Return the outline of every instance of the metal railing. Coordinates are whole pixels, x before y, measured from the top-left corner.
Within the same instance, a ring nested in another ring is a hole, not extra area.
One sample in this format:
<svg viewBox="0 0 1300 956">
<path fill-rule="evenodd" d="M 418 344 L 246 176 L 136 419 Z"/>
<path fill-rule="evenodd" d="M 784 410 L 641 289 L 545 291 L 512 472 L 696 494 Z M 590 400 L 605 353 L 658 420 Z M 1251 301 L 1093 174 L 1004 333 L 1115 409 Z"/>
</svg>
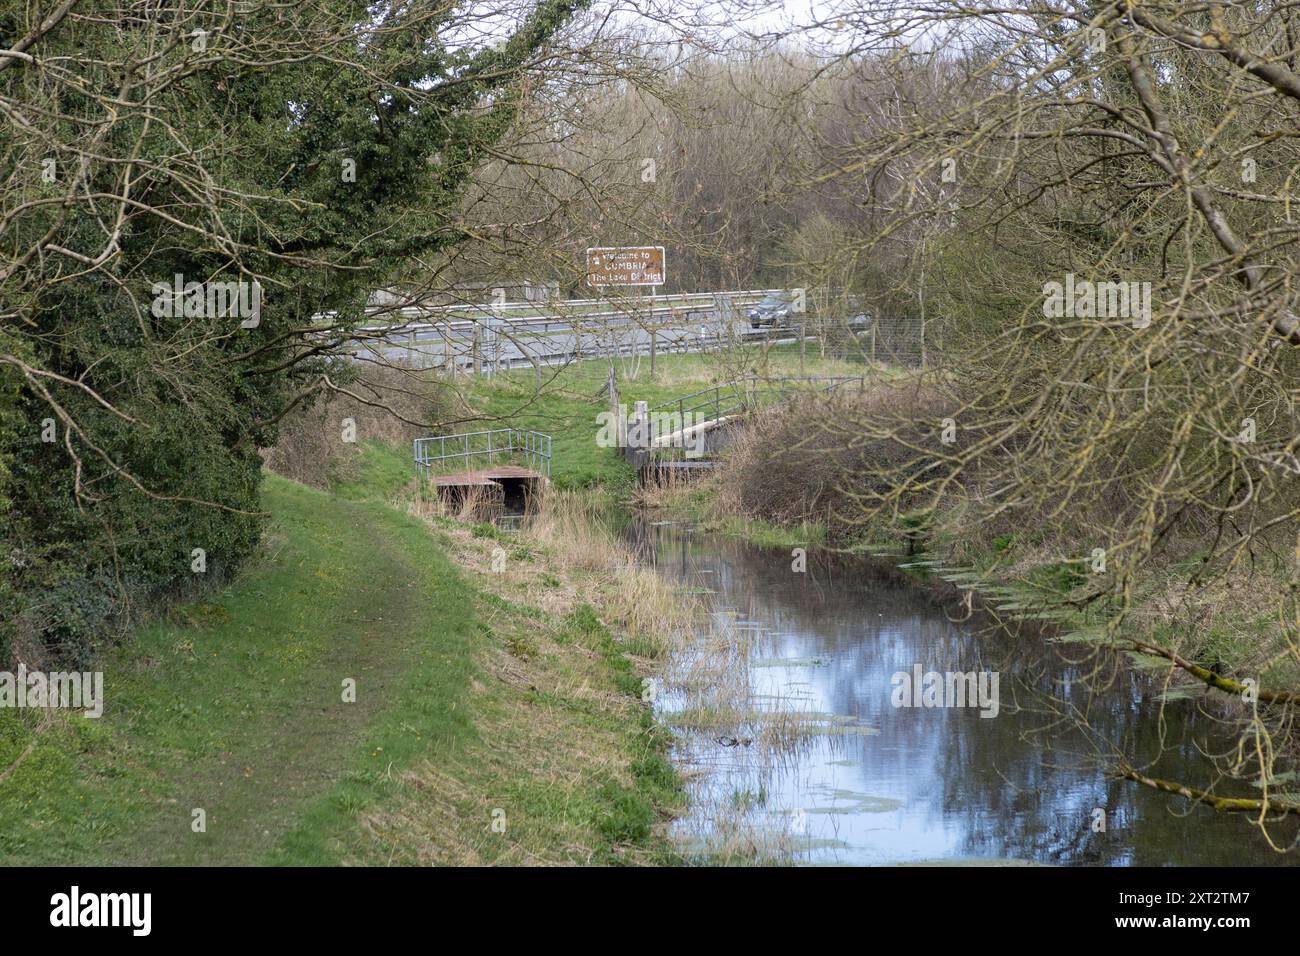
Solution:
<svg viewBox="0 0 1300 956">
<path fill-rule="evenodd" d="M 490 467 L 502 458 L 513 458 L 549 477 L 551 469 L 552 439 L 550 435 L 529 430 L 506 428 L 476 432 L 456 434 L 415 439 L 413 443 L 413 457 L 418 477 L 426 480 L 433 477 L 435 470 L 442 472 L 446 465 L 460 465 L 456 470 L 467 471 Z"/>
<path fill-rule="evenodd" d="M 550 365 L 588 358 L 653 353 L 657 351 L 700 351 L 718 347 L 725 340 L 720 329 L 702 330 L 719 323 L 728 326 L 739 321 L 745 307 L 769 294 L 770 290 L 736 291 L 580 300 L 517 304 L 382 308 L 393 321 L 360 327 L 346 348 L 359 358 L 476 374 L 532 365 Z M 323 320 L 333 317 L 326 312 L 315 318 Z M 521 308 L 533 314 L 511 314 Z"/>
<path fill-rule="evenodd" d="M 757 302 L 765 297 L 783 291 L 776 289 L 728 290 L 718 292 L 637 294 L 586 299 L 556 299 L 536 302 L 468 303 L 438 306 L 414 304 L 400 305 L 369 305 L 364 312 L 369 316 L 387 316 L 407 321 L 364 327 L 360 331 L 396 327 L 406 329 L 439 326 L 449 323 L 478 322 L 492 318 L 523 324 L 554 322 L 568 323 L 574 320 L 595 320 L 621 316 L 707 311 L 732 309 Z M 312 317 L 314 322 L 329 322 L 337 317 L 334 312 L 324 312 Z M 410 320 L 429 319 L 422 327 Z"/>
<path fill-rule="evenodd" d="M 796 396 L 813 392 L 828 393 L 850 383 L 865 383 L 862 376 L 819 376 L 768 378 L 750 376 L 717 385 L 658 404 L 648 409 L 652 425 L 666 413 L 676 413 L 677 427 L 685 427 L 689 421 L 715 421 L 721 418 L 744 413 L 765 405 L 778 404 Z"/>
<path fill-rule="evenodd" d="M 598 312 L 541 315 L 514 318 L 486 313 L 478 319 L 458 319 L 439 322 L 415 321 L 359 329 L 345 348 L 360 360 L 442 370 L 454 374 L 491 374 L 521 368 L 559 365 L 586 359 L 625 358 L 664 354 L 713 352 L 762 343 L 768 346 L 819 340 L 818 324 L 752 329 L 742 317 L 745 300 L 759 293 L 741 292 L 708 294 L 713 301 L 694 307 L 660 304 Z M 849 323 L 836 327 L 836 334 L 845 337 L 831 347 L 836 357 L 847 357 L 850 352 L 862 358 L 889 355 L 894 342 L 878 338 L 874 323 Z"/>
</svg>

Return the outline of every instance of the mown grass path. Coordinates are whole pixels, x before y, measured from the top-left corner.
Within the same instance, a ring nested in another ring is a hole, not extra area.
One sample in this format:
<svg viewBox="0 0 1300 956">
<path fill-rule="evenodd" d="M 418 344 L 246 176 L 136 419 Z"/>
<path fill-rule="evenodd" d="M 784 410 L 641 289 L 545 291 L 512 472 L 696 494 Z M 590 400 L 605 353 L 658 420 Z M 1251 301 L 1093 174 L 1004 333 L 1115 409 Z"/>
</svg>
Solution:
<svg viewBox="0 0 1300 956">
<path fill-rule="evenodd" d="M 339 861 L 356 817 L 397 769 L 473 734 L 466 707 L 458 708 L 472 674 L 473 596 L 421 523 L 381 504 L 353 503 L 268 476 L 264 500 L 274 517 L 263 558 L 249 565 L 215 602 L 186 609 L 192 623 L 151 625 L 105 659 L 106 715 L 97 721 L 62 713 L 0 786 L 0 860 L 6 863 L 175 864 L 328 863 Z M 31 743 L 35 718 L 0 714 L 0 767 L 8 767 Z M 356 703 L 343 702 L 343 680 L 356 680 Z M 206 833 L 193 832 L 194 809 L 206 812 Z"/>
</svg>

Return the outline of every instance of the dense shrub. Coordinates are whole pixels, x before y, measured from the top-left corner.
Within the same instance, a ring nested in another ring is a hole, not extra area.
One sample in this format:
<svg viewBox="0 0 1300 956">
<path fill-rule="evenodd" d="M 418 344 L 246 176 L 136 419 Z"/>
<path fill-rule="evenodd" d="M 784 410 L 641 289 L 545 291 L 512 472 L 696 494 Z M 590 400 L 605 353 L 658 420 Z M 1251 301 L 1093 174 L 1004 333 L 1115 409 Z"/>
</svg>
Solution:
<svg viewBox="0 0 1300 956">
<path fill-rule="evenodd" d="M 150 603 L 232 574 L 256 546 L 261 529 L 259 448 L 271 447 L 284 410 L 344 378 L 329 356 L 354 337 L 369 292 L 418 257 L 439 253 L 464 237 L 442 225 L 455 217 L 474 166 L 518 114 L 514 87 L 530 60 L 574 11 L 570 0 L 538 0 L 504 46 L 466 43 L 462 11 L 428 0 L 392 7 L 329 2 L 300 8 L 239 5 L 238 12 L 100 3 L 75 5 L 42 24 L 37 11 L 12 5 L 0 14 L 0 49 L 29 36 L 28 55 L 0 73 L 0 96 L 23 122 L 0 125 L 0 205 L 8 217 L 0 239 L 0 501 L 7 518 L 0 534 L 0 656 L 85 662 L 104 635 Z M 165 309 L 153 284 L 258 282 L 264 294 L 259 322 L 221 307 Z M 331 331 L 316 317 L 333 315 Z"/>
<path fill-rule="evenodd" d="M 865 506 L 875 503 L 900 516 L 930 502 L 922 483 L 939 473 L 932 461 L 917 461 L 917 447 L 937 446 L 944 405 L 932 391 L 912 385 L 805 398 L 758 416 L 741 434 L 728 455 L 721 478 L 725 507 L 746 515 L 779 524 L 822 522 L 833 540 L 851 536 L 863 523 Z"/>
</svg>

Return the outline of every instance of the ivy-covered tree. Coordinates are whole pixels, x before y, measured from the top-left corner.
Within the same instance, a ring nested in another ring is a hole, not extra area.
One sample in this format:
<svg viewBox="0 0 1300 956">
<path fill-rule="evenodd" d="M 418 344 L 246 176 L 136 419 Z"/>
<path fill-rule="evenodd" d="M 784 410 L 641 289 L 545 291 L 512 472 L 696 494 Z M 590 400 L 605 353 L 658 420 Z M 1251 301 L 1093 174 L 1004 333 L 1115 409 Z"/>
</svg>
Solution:
<svg viewBox="0 0 1300 956">
<path fill-rule="evenodd" d="M 358 324 L 368 294 L 412 257 L 439 251 L 463 239 L 457 224 L 461 195 L 471 172 L 508 128 L 517 108 L 516 82 L 549 56 L 549 44 L 582 2 L 545 0 L 492 10 L 428 0 L 370 3 L 333 0 L 307 5 L 247 0 L 137 4 L 117 0 L 50 0 L 0 12 L 0 420 L 0 505 L 7 511 L 0 556 L 0 658 L 85 660 L 106 628 L 160 595 L 220 579 L 249 555 L 260 534 L 258 449 L 274 442 L 276 422 L 287 409 L 339 385 L 342 370 L 330 355 Z"/>
</svg>

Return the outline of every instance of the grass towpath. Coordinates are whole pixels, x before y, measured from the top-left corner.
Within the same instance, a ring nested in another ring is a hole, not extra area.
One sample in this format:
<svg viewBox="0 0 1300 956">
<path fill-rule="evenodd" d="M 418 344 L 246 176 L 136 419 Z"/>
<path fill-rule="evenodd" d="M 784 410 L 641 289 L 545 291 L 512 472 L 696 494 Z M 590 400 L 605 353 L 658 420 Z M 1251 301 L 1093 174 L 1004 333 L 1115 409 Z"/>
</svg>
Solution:
<svg viewBox="0 0 1300 956">
<path fill-rule="evenodd" d="M 670 858 L 661 824 L 680 802 L 679 782 L 666 757 L 667 741 L 641 697 L 643 685 L 627 646 L 582 601 L 595 582 L 575 579 L 523 544 L 444 521 L 434 526 L 380 500 L 385 461 L 379 457 L 351 493 L 368 500 L 351 500 L 268 475 L 263 500 L 272 517 L 260 556 L 209 601 L 175 608 L 167 620 L 140 629 L 102 659 L 106 707 L 102 719 L 88 720 L 79 712 L 0 709 L 0 865 L 477 864 L 640 863 Z M 509 574 L 494 573 L 495 554 L 508 548 Z M 356 703 L 343 700 L 343 680 L 356 680 Z M 194 832 L 194 810 L 205 811 L 206 832 Z"/>
<path fill-rule="evenodd" d="M 270 476 L 264 498 L 274 517 L 263 556 L 213 602 L 182 609 L 190 623 L 148 626 L 104 661 L 106 714 L 98 721 L 62 714 L 33 741 L 34 717 L 11 712 L 0 718 L 0 767 L 8 767 L 30 746 L 27 754 L 0 785 L 0 860 L 11 863 L 100 863 L 223 864 L 335 862 L 348 822 L 374 797 L 376 781 L 418 756 L 428 756 L 474 734 L 462 701 L 472 673 L 473 593 L 420 522 L 381 505 L 350 502 Z M 356 681 L 356 703 L 343 702 L 343 679 Z M 191 827 L 195 808 L 206 812 L 206 833 Z"/>
</svg>

